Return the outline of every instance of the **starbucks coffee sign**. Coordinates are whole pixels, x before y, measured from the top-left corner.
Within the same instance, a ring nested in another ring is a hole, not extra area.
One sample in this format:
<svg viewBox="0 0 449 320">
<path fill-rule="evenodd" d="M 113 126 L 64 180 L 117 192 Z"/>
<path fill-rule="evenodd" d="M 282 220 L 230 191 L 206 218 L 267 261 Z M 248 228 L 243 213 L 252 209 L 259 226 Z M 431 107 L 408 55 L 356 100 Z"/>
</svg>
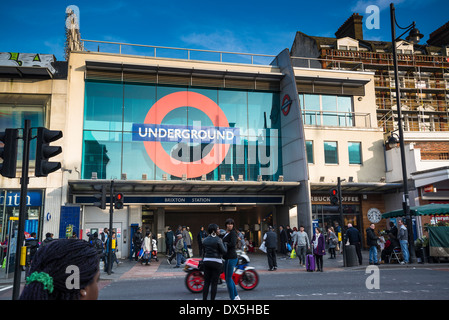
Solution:
<svg viewBox="0 0 449 320">
<path fill-rule="evenodd" d="M 330 201 L 330 196 L 324 195 L 312 195 L 311 199 L 313 203 L 314 202 L 318 202 L 329 203 Z M 359 203 L 360 200 L 358 196 L 343 196 L 342 198 L 342 202 L 345 203 Z"/>
</svg>

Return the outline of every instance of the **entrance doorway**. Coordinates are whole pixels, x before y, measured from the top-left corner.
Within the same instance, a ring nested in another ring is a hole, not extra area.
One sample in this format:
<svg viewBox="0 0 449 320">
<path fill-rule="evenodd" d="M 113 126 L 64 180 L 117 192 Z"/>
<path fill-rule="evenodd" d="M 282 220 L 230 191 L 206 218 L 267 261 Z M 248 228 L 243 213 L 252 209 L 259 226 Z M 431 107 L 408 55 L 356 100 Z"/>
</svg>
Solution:
<svg viewBox="0 0 449 320">
<path fill-rule="evenodd" d="M 253 242 L 255 246 L 260 244 L 261 236 L 260 226 L 262 219 L 275 209 L 273 206 L 241 206 L 235 207 L 235 211 L 220 211 L 220 208 L 216 206 L 195 206 L 177 207 L 174 206 L 170 207 L 165 207 L 165 225 L 171 227 L 175 233 L 179 226 L 184 226 L 189 227 L 193 239 L 192 244 L 192 248 L 194 256 L 199 256 L 198 241 L 198 234 L 202 225 L 207 232 L 208 225 L 215 222 L 221 229 L 225 229 L 225 224 L 226 219 L 231 218 L 235 221 L 235 227 L 237 230 L 241 229 L 245 233 L 245 238 Z"/>
</svg>

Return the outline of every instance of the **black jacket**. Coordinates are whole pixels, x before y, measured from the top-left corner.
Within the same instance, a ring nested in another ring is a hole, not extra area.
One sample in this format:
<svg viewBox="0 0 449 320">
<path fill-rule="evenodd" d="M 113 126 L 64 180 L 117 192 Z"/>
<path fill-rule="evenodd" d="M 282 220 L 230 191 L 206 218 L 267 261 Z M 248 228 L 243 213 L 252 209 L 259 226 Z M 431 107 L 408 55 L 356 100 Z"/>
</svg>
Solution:
<svg viewBox="0 0 449 320">
<path fill-rule="evenodd" d="M 91 242 L 91 244 L 94 248 L 96 251 L 98 256 L 102 256 L 104 248 L 103 243 L 98 237 L 95 237 Z"/>
<path fill-rule="evenodd" d="M 143 240 L 143 236 L 141 232 L 136 232 L 133 237 L 133 243 L 135 247 L 140 248 L 142 244 Z"/>
<path fill-rule="evenodd" d="M 237 259 L 236 247 L 238 238 L 237 235 L 236 231 L 234 229 L 229 232 L 230 233 L 225 234 L 223 238 L 222 237 L 223 241 L 227 246 L 227 253 L 222 257 L 225 259 Z"/>
<path fill-rule="evenodd" d="M 377 240 L 379 239 L 375 234 L 374 230 L 370 228 L 367 228 L 366 230 L 367 240 L 367 244 L 369 247 L 373 246 L 377 246 Z"/>
<path fill-rule="evenodd" d="M 281 232 L 280 230 L 280 242 L 285 244 L 286 243 L 288 242 L 288 235 L 286 231 L 285 230 L 284 228 Z"/>
<path fill-rule="evenodd" d="M 54 240 L 54 239 L 50 237 L 51 238 L 47 238 L 43 240 L 41 245 L 42 247 L 47 245 Z"/>
<path fill-rule="evenodd" d="M 25 245 L 30 248 L 30 258 L 32 259 L 37 251 L 39 247 L 39 242 L 38 240 L 33 238 L 30 238 L 25 240 Z"/>
<path fill-rule="evenodd" d="M 166 244 L 169 245 L 173 245 L 174 241 L 174 236 L 173 231 L 168 231 L 166 235 Z"/>
<path fill-rule="evenodd" d="M 352 227 L 350 227 L 346 232 L 346 239 L 348 239 L 350 244 L 360 243 L 361 242 L 361 238 L 360 233 L 356 228 Z"/>
<path fill-rule="evenodd" d="M 226 245 L 225 245 L 220 237 L 216 236 L 215 237 L 210 235 L 203 240 L 203 252 L 204 258 L 216 258 L 221 259 L 224 254 L 226 254 L 227 250 Z"/>
<path fill-rule="evenodd" d="M 396 240 L 398 236 L 398 230 L 396 226 L 393 226 L 389 231 L 389 233 L 393 235 Z"/>
<path fill-rule="evenodd" d="M 274 231 L 270 230 L 266 232 L 266 236 L 265 243 L 266 248 L 272 248 L 270 249 L 277 248 L 277 235 Z"/>
</svg>

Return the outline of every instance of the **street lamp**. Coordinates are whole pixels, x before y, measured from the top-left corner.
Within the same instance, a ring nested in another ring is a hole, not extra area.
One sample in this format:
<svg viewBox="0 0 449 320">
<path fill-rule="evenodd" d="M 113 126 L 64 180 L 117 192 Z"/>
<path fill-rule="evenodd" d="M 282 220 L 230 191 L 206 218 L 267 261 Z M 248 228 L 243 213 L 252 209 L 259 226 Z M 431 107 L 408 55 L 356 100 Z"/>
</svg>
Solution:
<svg viewBox="0 0 449 320">
<path fill-rule="evenodd" d="M 416 256 L 414 246 L 412 223 L 411 219 L 408 186 L 407 181 L 408 183 L 406 164 L 404 144 L 404 137 L 402 124 L 401 101 L 400 88 L 399 84 L 396 42 L 403 35 L 410 31 L 409 35 L 406 39 L 414 44 L 419 42 L 419 41 L 423 36 L 416 27 L 414 22 L 407 27 L 403 28 L 397 24 L 395 16 L 395 8 L 392 2 L 390 6 L 391 25 L 393 58 L 397 105 L 398 119 L 399 141 L 400 149 L 403 180 L 403 208 L 407 222 L 409 251 L 410 255 L 410 262 L 416 262 Z M 399 29 L 406 30 L 398 37 L 396 37 L 396 25 Z M 396 137 L 392 135 L 389 140 Z"/>
</svg>

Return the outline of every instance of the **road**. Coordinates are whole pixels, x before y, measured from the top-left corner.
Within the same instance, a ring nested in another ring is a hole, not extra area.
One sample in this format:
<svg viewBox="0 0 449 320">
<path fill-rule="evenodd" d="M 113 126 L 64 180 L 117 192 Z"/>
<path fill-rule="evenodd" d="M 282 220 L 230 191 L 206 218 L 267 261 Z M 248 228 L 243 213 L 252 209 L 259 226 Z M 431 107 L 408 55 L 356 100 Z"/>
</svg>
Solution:
<svg viewBox="0 0 449 320">
<path fill-rule="evenodd" d="M 265 273 L 260 274 L 260 284 L 253 291 L 245 291 L 238 287 L 239 294 L 242 300 L 389 300 L 449 300 L 449 268 L 421 268 L 393 269 L 383 268 L 377 269 L 378 273 L 365 273 L 365 270 L 345 270 L 332 272 L 314 273 L 303 272 L 299 273 L 277 272 Z M 185 288 L 183 276 L 172 277 L 119 281 L 110 282 L 100 290 L 99 300 L 202 300 L 201 294 L 192 294 Z M 216 300 L 229 300 L 226 288 L 223 284 L 218 290 Z"/>
</svg>

